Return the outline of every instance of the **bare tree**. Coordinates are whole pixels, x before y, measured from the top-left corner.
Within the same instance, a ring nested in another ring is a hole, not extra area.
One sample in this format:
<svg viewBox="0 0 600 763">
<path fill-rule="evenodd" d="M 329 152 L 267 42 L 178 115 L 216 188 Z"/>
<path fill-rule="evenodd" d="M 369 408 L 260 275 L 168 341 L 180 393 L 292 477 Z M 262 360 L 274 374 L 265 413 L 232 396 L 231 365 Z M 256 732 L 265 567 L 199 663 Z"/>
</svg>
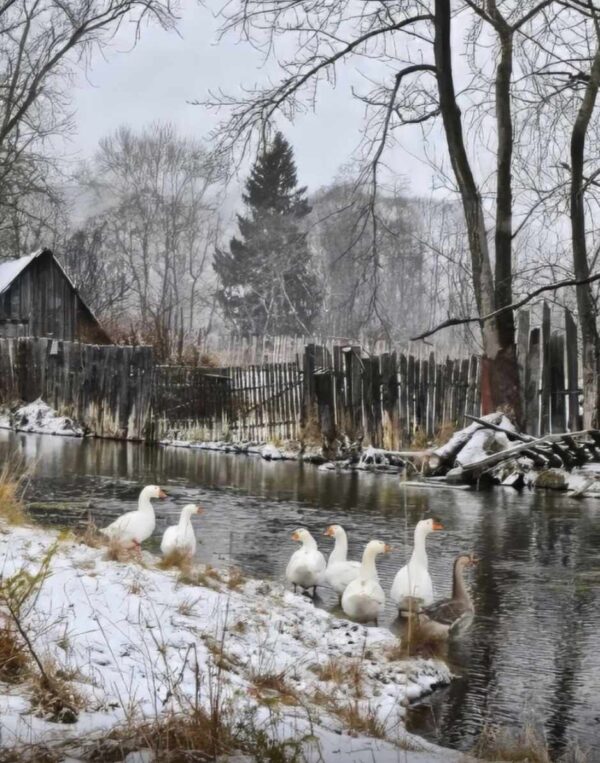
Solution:
<svg viewBox="0 0 600 763">
<path fill-rule="evenodd" d="M 217 211 L 223 173 L 221 164 L 197 141 L 181 137 L 170 124 L 154 124 L 137 135 L 124 127 L 102 140 L 93 163 L 83 174 L 82 181 L 94 194 L 96 201 L 104 210 L 93 223 L 102 224 L 103 234 L 110 242 L 110 263 L 121 270 L 128 285 L 127 312 L 132 329 L 142 339 L 153 343 L 160 358 L 181 357 L 185 344 L 192 341 L 201 329 L 203 310 L 212 307 L 212 287 L 208 265 L 219 235 Z"/>
<path fill-rule="evenodd" d="M 49 191 L 48 175 L 54 166 L 49 158 L 51 152 L 48 142 L 51 137 L 69 128 L 71 120 L 68 110 L 70 78 L 76 67 L 85 65 L 93 49 L 105 46 L 124 22 L 133 22 L 136 36 L 140 33 L 142 24 L 152 19 L 166 28 L 173 27 L 175 20 L 171 0 L 4 0 L 0 5 L 0 209 L 7 213 L 22 209 L 21 200 L 31 195 L 44 195 Z"/>
</svg>

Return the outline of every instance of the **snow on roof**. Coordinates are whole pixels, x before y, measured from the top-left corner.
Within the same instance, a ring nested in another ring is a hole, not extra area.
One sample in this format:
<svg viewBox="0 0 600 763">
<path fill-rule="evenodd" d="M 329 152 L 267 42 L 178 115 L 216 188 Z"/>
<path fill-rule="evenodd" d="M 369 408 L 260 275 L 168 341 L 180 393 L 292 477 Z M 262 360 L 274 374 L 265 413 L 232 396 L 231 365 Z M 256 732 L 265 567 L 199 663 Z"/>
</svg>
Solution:
<svg viewBox="0 0 600 763">
<path fill-rule="evenodd" d="M 41 249 L 30 255 L 0 263 L 0 294 L 6 290 L 13 282 L 18 275 L 37 257 L 45 250 Z"/>
</svg>

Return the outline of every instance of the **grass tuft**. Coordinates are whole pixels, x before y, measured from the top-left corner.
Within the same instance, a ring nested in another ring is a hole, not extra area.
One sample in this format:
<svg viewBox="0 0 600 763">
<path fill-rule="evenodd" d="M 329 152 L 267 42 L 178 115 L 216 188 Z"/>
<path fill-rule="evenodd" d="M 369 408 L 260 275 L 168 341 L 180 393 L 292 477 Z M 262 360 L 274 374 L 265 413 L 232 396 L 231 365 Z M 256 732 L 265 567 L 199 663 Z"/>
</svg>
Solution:
<svg viewBox="0 0 600 763">
<path fill-rule="evenodd" d="M 24 680 L 28 674 L 29 664 L 29 655 L 15 628 L 9 624 L 5 624 L 0 629 L 0 681 L 11 684 L 15 684 Z"/>
<path fill-rule="evenodd" d="M 404 633 L 399 643 L 387 651 L 386 656 L 389 661 L 399 660 L 417 657 L 428 659 L 446 659 L 448 648 L 448 640 L 446 635 L 433 631 L 426 622 L 419 621 L 417 617 L 410 617 L 407 622 Z"/>
<path fill-rule="evenodd" d="M 338 685 L 343 685 L 350 689 L 353 697 L 358 698 L 363 697 L 363 674 L 362 659 L 347 660 L 331 657 L 325 664 L 316 666 L 314 670 L 320 681 L 334 683 Z"/>
<path fill-rule="evenodd" d="M 91 518 L 82 528 L 75 531 L 75 538 L 78 542 L 94 549 L 105 548 L 108 544 L 107 538 L 99 531 L 97 526 Z"/>
<path fill-rule="evenodd" d="M 134 551 L 126 547 L 121 542 L 111 537 L 106 545 L 105 560 L 123 563 L 131 561 L 135 556 Z"/>
<path fill-rule="evenodd" d="M 509 763 L 586 763 L 591 760 L 585 752 L 576 745 L 571 745 L 557 758 L 552 757 L 546 741 L 542 733 L 532 725 L 527 725 L 518 732 L 512 732 L 502 727 L 487 725 L 483 729 L 477 743 L 471 752 L 480 758 Z"/>
<path fill-rule="evenodd" d="M 229 568 L 227 578 L 227 588 L 231 590 L 238 590 L 246 582 L 246 578 L 238 567 L 232 566 L 234 567 Z"/>
<path fill-rule="evenodd" d="M 175 549 L 164 555 L 158 563 L 158 568 L 165 570 L 176 568 L 183 573 L 190 573 L 192 566 L 192 558 L 189 553 L 175 547 Z"/>
<path fill-rule="evenodd" d="M 85 707 L 85 702 L 83 698 L 71 683 L 71 676 L 58 669 L 54 663 L 46 662 L 44 666 L 44 673 L 35 676 L 31 684 L 31 698 L 32 710 L 37 716 L 52 722 L 69 724 L 77 722 L 79 711 Z"/>
<path fill-rule="evenodd" d="M 19 456 L 13 455 L 6 460 L 0 472 L 0 518 L 4 519 L 9 525 L 23 525 L 26 521 L 26 514 L 23 499 L 25 476 L 23 461 Z"/>
</svg>

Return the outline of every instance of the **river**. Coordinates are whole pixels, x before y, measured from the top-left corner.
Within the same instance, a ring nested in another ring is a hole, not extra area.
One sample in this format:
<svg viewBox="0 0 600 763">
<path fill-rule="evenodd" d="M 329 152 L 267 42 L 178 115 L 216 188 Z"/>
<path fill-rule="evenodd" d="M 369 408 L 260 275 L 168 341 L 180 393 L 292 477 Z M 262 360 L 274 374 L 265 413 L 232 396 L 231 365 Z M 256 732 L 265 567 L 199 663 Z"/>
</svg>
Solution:
<svg viewBox="0 0 600 763">
<path fill-rule="evenodd" d="M 411 547 L 413 525 L 426 514 L 438 517 L 446 528 L 428 538 L 429 563 L 437 596 L 449 595 L 452 560 L 459 552 L 474 551 L 481 561 L 470 578 L 477 616 L 470 631 L 450 648 L 449 660 L 457 679 L 409 712 L 408 728 L 435 742 L 462 750 L 470 749 L 485 724 L 519 728 L 528 721 L 542 729 L 557 755 L 570 742 L 577 741 L 585 748 L 600 752 L 600 500 L 591 498 L 576 500 L 557 493 L 520 491 L 500 488 L 486 492 L 400 488 L 397 476 L 327 472 L 294 462 L 267 462 L 255 457 L 100 440 L 17 434 L 0 430 L 0 459 L 18 449 L 33 471 L 26 499 L 41 502 L 86 502 L 95 521 L 101 526 L 135 505 L 140 488 L 149 482 L 161 485 L 170 494 L 167 502 L 156 502 L 157 526 L 153 544 L 157 549 L 163 527 L 176 521 L 181 506 L 191 501 L 202 503 L 206 512 L 195 520 L 199 542 L 198 560 L 216 565 L 234 564 L 256 577 L 280 578 L 295 547 L 289 535 L 298 525 L 311 529 L 325 553 L 332 547 L 322 532 L 331 523 L 343 524 L 349 534 L 351 558 L 359 559 L 365 542 L 376 537 L 391 543 L 395 551 L 379 562 L 380 579 L 386 592 L 397 569 L 404 564 Z M 63 526 L 83 520 L 88 510 L 66 508 L 43 517 Z M 317 605 L 335 610 L 336 601 L 326 595 Z M 392 625 L 395 613 L 388 606 L 384 624 Z"/>
</svg>

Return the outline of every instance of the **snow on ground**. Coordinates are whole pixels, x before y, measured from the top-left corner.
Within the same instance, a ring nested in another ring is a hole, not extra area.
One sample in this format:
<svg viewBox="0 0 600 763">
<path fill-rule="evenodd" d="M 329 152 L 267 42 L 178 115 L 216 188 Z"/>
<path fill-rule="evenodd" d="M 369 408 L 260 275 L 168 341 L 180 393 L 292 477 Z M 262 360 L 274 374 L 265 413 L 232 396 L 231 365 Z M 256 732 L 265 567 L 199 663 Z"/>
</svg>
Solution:
<svg viewBox="0 0 600 763">
<path fill-rule="evenodd" d="M 26 685 L 0 686 L 0 745 L 75 740 L 103 733 L 133 718 L 152 718 L 169 711 L 176 712 L 197 701 L 206 704 L 220 665 L 219 683 L 223 697 L 235 707 L 236 716 L 250 711 L 278 738 L 306 738 L 306 760 L 345 761 L 463 761 L 461 754 L 439 748 L 405 732 L 403 720 L 408 702 L 451 680 L 445 664 L 429 660 L 389 660 L 387 654 L 398 640 L 383 628 L 367 628 L 333 617 L 302 596 L 290 593 L 280 583 L 246 579 L 200 566 L 182 583 L 178 572 L 158 570 L 155 557 L 145 553 L 141 563 L 106 561 L 104 549 L 96 549 L 44 529 L 0 526 L 0 567 L 4 581 L 23 568 L 36 573 L 52 544 L 59 544 L 32 610 L 25 615 L 25 624 L 39 654 L 74 674 L 73 685 L 87 700 L 76 724 L 57 724 L 31 714 Z M 364 718 L 370 714 L 385 727 L 385 740 L 353 734 L 342 711 L 351 706 Z M 260 688 L 276 675 L 290 691 L 284 702 L 280 690 Z M 320 671 L 334 663 L 345 677 L 331 680 Z M 415 752 L 401 749 L 408 742 Z"/>
<path fill-rule="evenodd" d="M 221 440 L 213 441 L 204 441 L 182 440 L 175 438 L 166 438 L 160 441 L 160 445 L 165 446 L 178 447 L 250 455 L 258 455 L 267 460 L 324 460 L 320 449 L 312 449 L 301 451 L 300 444 L 290 441 L 279 447 L 273 443 L 255 442 L 233 442 Z"/>
<path fill-rule="evenodd" d="M 0 414 L 0 428 L 6 428 L 25 432 L 69 436 L 83 436 L 84 431 L 67 416 L 59 416 L 57 412 L 40 398 L 19 408 L 11 416 L 5 412 Z"/>
</svg>

